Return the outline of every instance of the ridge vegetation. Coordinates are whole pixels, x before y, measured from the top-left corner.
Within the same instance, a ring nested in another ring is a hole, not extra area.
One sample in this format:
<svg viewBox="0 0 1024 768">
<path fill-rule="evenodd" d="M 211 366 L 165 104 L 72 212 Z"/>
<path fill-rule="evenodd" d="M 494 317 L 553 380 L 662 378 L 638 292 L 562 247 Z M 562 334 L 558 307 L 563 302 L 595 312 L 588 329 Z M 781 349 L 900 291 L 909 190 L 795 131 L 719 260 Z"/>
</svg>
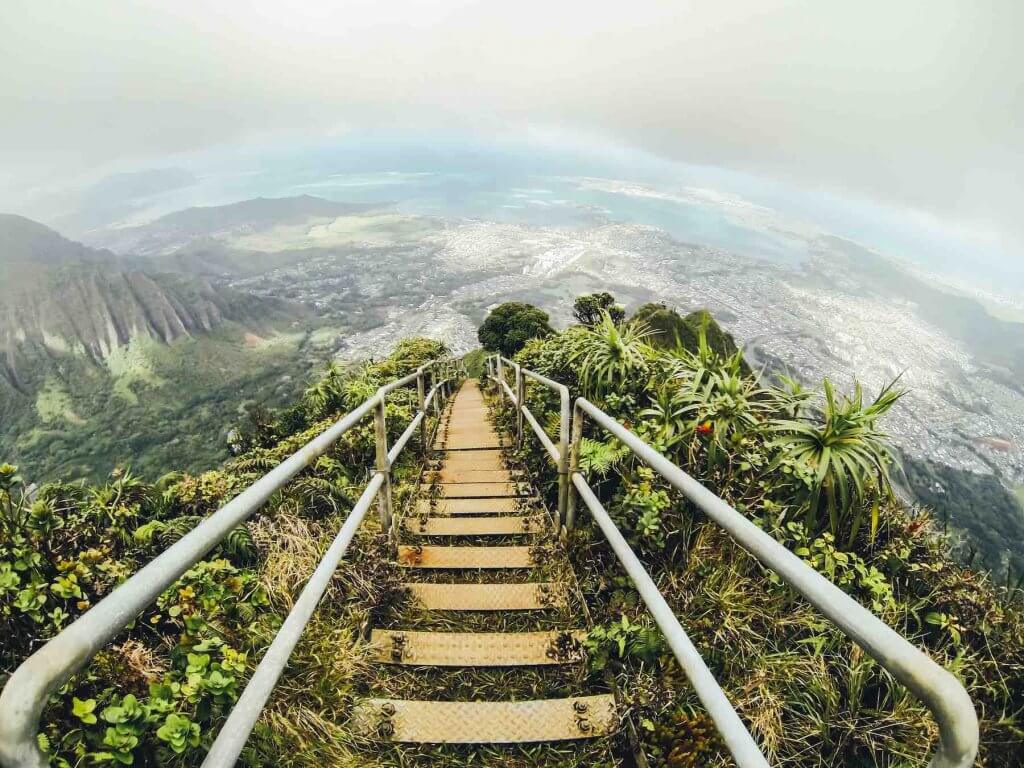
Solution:
<svg viewBox="0 0 1024 768">
<path fill-rule="evenodd" d="M 194 470 L 211 467 L 228 456 L 223 440 L 206 440 L 211 422 L 226 431 L 246 399 L 281 404 L 301 393 L 301 377 L 293 375 L 327 356 L 317 343 L 317 321 L 303 305 L 237 291 L 201 276 L 161 271 L 146 261 L 126 259 L 70 241 L 44 226 L 18 216 L 0 215 L 0 267 L 9 278 L 0 287 L 0 453 L 33 475 L 101 479 L 115 466 L 131 461 L 136 471 L 151 480 L 172 467 Z"/>
<path fill-rule="evenodd" d="M 948 539 L 926 510 L 902 505 L 892 493 L 888 470 L 894 460 L 880 422 L 902 393 L 895 382 L 870 399 L 859 388 L 845 396 L 826 381 L 819 392 L 785 379 L 779 386 L 765 386 L 746 368 L 741 354 L 707 313 L 695 313 L 696 339 L 681 331 L 692 326 L 670 309 L 648 305 L 622 325 L 605 312 L 600 321 L 527 341 L 514 360 L 592 400 L 941 662 L 961 679 L 977 706 L 983 740 L 978 765 L 1007 766 L 1024 762 L 1024 734 L 1018 714 L 1024 709 L 1024 627 L 1019 590 L 1009 591 L 952 558 Z M 604 504 L 658 581 L 681 621 L 773 765 L 921 766 L 937 733 L 926 709 L 844 636 L 612 438 L 588 428 L 582 441 L 581 466 Z M 653 624 L 600 533 L 584 515 L 569 544 L 596 629 L 591 638 L 591 664 L 613 675 L 630 710 L 642 750 L 658 765 L 726 765 L 707 718 L 685 684 L 671 654 L 657 643 Z M 527 403 L 552 435 L 557 432 L 558 404 L 548 389 L 527 382 Z M 547 476 L 547 493 L 554 499 L 556 476 L 532 434 L 518 455 L 536 473 Z"/>
</svg>

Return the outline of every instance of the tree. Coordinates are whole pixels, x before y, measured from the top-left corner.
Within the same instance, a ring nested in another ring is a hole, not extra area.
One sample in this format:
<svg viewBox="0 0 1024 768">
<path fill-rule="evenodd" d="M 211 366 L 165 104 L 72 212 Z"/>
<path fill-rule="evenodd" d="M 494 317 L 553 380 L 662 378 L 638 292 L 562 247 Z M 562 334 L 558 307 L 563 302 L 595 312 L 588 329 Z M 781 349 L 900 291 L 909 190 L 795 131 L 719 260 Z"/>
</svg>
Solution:
<svg viewBox="0 0 1024 768">
<path fill-rule="evenodd" d="M 649 348 L 646 343 L 651 331 L 641 323 L 633 323 L 623 326 L 616 325 L 606 311 L 600 314 L 600 322 L 584 331 L 577 348 L 570 356 L 570 361 L 580 363 L 580 381 L 583 392 L 589 396 L 600 396 L 609 391 L 621 390 L 626 392 L 631 382 L 635 384 L 646 380 L 646 359 Z"/>
<path fill-rule="evenodd" d="M 679 313 L 662 303 L 651 303 L 642 304 L 631 318 L 631 322 L 646 324 L 652 330 L 652 336 L 648 343 L 653 347 L 663 349 L 672 349 L 680 347 L 696 353 L 698 346 L 698 336 Z"/>
<path fill-rule="evenodd" d="M 547 313 L 530 304 L 515 302 L 507 302 L 500 305 L 490 312 L 478 331 L 478 339 L 485 349 L 499 352 L 506 357 L 510 357 L 520 350 L 530 339 L 546 336 L 554 332 L 549 323 L 549 317 Z"/>
<path fill-rule="evenodd" d="M 621 305 L 617 304 L 613 295 L 607 292 L 581 295 L 575 301 L 573 307 L 573 315 L 578 322 L 587 326 L 594 326 L 602 320 L 602 312 L 606 312 L 613 323 L 620 324 L 625 318 L 625 310 Z"/>
</svg>

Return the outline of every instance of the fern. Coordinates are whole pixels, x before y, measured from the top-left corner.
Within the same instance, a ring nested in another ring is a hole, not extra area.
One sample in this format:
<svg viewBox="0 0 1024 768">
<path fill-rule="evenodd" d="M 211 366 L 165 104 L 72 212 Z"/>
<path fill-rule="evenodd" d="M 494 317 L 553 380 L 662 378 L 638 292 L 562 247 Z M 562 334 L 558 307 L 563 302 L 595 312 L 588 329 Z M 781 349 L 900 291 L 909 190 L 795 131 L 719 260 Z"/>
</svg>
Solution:
<svg viewBox="0 0 1024 768">
<path fill-rule="evenodd" d="M 583 472 L 588 474 L 593 473 L 604 478 L 612 468 L 622 457 L 625 451 L 624 447 L 616 441 L 604 442 L 587 438 L 583 438 L 580 445 L 580 467 Z"/>
<path fill-rule="evenodd" d="M 195 515 L 183 515 L 166 522 L 161 529 L 157 531 L 154 540 L 158 545 L 164 548 L 168 547 L 175 543 L 192 530 L 203 519 L 199 516 Z"/>
<path fill-rule="evenodd" d="M 233 464 L 233 468 L 243 473 L 252 472 L 262 473 L 271 470 L 280 463 L 275 459 L 269 456 L 263 455 L 250 455 L 243 458 L 237 459 Z"/>
<path fill-rule="evenodd" d="M 253 561 L 258 551 L 249 529 L 245 524 L 241 524 L 229 532 L 222 543 L 222 550 L 234 561 L 241 563 L 248 563 Z"/>
</svg>

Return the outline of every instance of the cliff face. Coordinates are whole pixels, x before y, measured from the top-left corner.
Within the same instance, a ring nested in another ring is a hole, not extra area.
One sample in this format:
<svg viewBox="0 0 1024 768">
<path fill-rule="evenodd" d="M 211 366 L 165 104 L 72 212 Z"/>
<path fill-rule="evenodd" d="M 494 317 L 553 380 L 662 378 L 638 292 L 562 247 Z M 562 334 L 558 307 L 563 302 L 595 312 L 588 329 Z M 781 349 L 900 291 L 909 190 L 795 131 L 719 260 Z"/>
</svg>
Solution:
<svg viewBox="0 0 1024 768">
<path fill-rule="evenodd" d="M 16 216 L 0 215 L 0 265 L 5 277 L 0 294 L 0 375 L 19 391 L 26 389 L 21 370 L 27 360 L 51 359 L 56 363 L 61 356 L 72 356 L 100 363 L 134 338 L 147 338 L 168 344 L 180 338 L 207 334 L 229 320 L 256 332 L 305 316 L 305 310 L 291 303 L 248 295 L 213 283 L 197 275 L 148 273 L 106 251 L 96 250 L 68 240 L 44 226 Z"/>
<path fill-rule="evenodd" d="M 61 270 L 4 305 L 4 325 L 0 332 L 0 347 L 9 353 L 24 345 L 42 345 L 54 352 L 77 352 L 98 359 L 107 357 L 116 348 L 141 335 L 166 343 L 185 336 L 210 332 L 224 321 L 230 320 L 262 327 L 276 318 L 282 319 L 299 311 L 284 302 L 256 298 L 227 288 L 216 287 L 205 279 L 183 275 L 149 274 L 136 270 L 73 267 Z"/>
</svg>

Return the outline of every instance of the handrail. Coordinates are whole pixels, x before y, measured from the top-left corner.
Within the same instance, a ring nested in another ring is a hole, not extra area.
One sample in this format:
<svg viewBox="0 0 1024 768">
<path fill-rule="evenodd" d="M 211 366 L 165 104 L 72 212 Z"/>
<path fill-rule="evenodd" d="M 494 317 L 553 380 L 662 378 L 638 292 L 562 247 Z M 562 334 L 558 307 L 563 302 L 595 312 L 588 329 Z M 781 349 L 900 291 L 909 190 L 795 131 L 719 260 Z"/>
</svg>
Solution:
<svg viewBox="0 0 1024 768">
<path fill-rule="evenodd" d="M 373 395 L 196 526 L 190 532 L 150 562 L 25 660 L 11 675 L 0 695 L 0 763 L 7 768 L 46 768 L 48 761 L 37 745 L 39 721 L 48 696 L 73 675 L 175 581 L 218 544 L 232 530 L 256 512 L 270 496 L 327 451 L 342 436 L 373 411 L 376 437 L 376 459 L 373 477 L 321 564 L 337 554 L 339 561 L 349 543 L 342 535 L 356 527 L 376 495 L 383 529 L 391 531 L 391 464 L 413 434 L 407 427 L 394 451 L 388 452 L 384 402 L 390 392 L 416 381 L 420 409 L 412 421 L 425 425 L 426 408 L 439 392 L 446 396 L 450 391 L 451 377 L 439 381 L 431 369 L 440 364 L 451 374 L 449 360 L 433 360 L 419 367 L 415 372 L 380 387 Z M 257 667 L 264 670 L 247 702 L 254 701 L 274 668 L 283 648 L 291 650 L 310 616 L 300 622 L 299 605 L 315 607 L 324 589 L 315 594 L 323 572 L 318 566 L 291 613 L 276 638 L 270 649 L 276 653 Z M 423 395 L 428 374 L 435 382 L 428 400 Z M 287 660 L 287 653 L 271 682 L 270 689 Z M 424 448 L 429 446 L 424 428 Z"/>
<path fill-rule="evenodd" d="M 717 681 L 646 570 L 581 474 L 573 473 L 574 491 L 584 500 L 649 610 L 697 695 L 714 722 L 726 746 L 740 768 L 768 768 L 769 764 Z"/>
<path fill-rule="evenodd" d="M 329 584 L 339 563 L 384 481 L 383 474 L 375 474 L 307 583 L 234 706 L 202 763 L 201 768 L 230 768 L 234 765 L 304 630 Z"/>
<path fill-rule="evenodd" d="M 767 764 L 745 728 L 690 641 L 648 574 L 638 561 L 579 470 L 579 451 L 586 416 L 608 431 L 726 531 L 738 543 L 762 564 L 772 569 L 921 700 L 931 712 L 939 727 L 940 743 L 929 764 L 931 768 L 965 768 L 972 765 L 978 749 L 979 733 L 977 716 L 970 697 L 958 679 L 730 505 L 595 405 L 580 396 L 575 402 L 572 417 L 572 434 L 568 470 L 572 479 L 565 516 L 566 528 L 573 528 L 577 497 L 583 500 L 626 569 L 663 633 L 736 761 L 742 768 Z M 517 377 L 527 372 L 510 360 L 517 368 Z"/>
<path fill-rule="evenodd" d="M 489 373 L 493 372 L 496 379 L 517 409 L 517 444 L 521 445 L 523 436 L 523 419 L 528 423 L 556 466 L 558 475 L 558 523 L 560 527 L 566 524 L 569 494 L 569 443 L 571 427 L 571 398 L 568 388 L 562 384 L 535 372 L 522 368 L 518 363 L 498 355 L 487 358 Z M 560 395 L 559 443 L 556 447 L 525 402 L 525 378 L 529 378 Z M 514 395 L 504 378 L 504 364 L 512 365 L 516 378 L 516 390 Z"/>
</svg>

